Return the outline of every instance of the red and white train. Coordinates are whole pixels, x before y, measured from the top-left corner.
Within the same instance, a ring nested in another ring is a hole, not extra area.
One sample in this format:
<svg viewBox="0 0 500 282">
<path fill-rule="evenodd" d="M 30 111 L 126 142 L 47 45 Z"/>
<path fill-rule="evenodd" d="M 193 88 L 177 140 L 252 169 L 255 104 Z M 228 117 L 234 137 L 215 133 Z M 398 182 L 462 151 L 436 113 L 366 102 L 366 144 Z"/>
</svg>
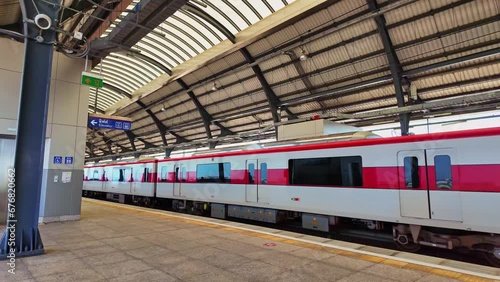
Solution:
<svg viewBox="0 0 500 282">
<path fill-rule="evenodd" d="M 452 249 L 481 251 L 492 265 L 500 266 L 500 128 L 444 133 L 311 144 L 201 155 L 191 157 L 116 163 L 85 166 L 84 194 L 90 196 L 103 195 L 109 197 L 116 196 L 122 200 L 146 203 L 163 201 L 177 209 L 187 209 L 197 212 L 210 212 L 212 216 L 222 218 L 227 216 L 272 222 L 278 222 L 291 214 L 300 217 L 304 228 L 328 231 L 346 219 L 362 222 L 370 229 L 392 226 L 394 239 L 401 248 L 411 251 L 423 245 Z"/>
</svg>

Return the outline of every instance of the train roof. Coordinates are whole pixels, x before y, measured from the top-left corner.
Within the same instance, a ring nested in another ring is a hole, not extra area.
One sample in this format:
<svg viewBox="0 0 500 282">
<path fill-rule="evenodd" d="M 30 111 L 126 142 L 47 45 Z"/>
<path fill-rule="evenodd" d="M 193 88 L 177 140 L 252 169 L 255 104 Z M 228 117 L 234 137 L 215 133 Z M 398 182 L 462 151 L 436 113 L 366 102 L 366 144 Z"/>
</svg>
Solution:
<svg viewBox="0 0 500 282">
<path fill-rule="evenodd" d="M 379 145 L 417 142 L 442 140 L 464 138 L 468 138 L 494 136 L 500 135 L 500 127 L 494 127 L 496 128 L 477 129 L 438 133 L 394 137 L 367 139 L 344 141 L 330 142 L 314 144 L 306 144 L 296 145 L 292 144 L 280 147 L 268 148 L 228 152 L 209 153 L 201 155 L 179 158 L 172 158 L 163 160 L 122 162 L 114 163 L 99 164 L 88 166 L 89 167 L 95 167 L 110 166 L 118 164 L 132 164 L 158 162 L 168 162 L 177 161 L 180 159 L 185 160 L 211 158 L 257 154 L 263 154 L 278 153 L 309 150 L 316 150 L 336 148 L 342 148 Z"/>
</svg>

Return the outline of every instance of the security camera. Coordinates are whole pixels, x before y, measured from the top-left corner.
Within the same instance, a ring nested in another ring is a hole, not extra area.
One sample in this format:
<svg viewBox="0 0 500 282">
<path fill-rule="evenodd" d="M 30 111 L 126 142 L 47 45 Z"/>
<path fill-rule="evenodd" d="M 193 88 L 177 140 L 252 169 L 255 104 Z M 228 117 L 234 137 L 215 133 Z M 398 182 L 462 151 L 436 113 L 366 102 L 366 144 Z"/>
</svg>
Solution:
<svg viewBox="0 0 500 282">
<path fill-rule="evenodd" d="M 36 15 L 34 20 L 36 25 L 41 29 L 44 30 L 50 29 L 52 22 L 50 18 L 50 17 L 44 14 L 39 14 L 37 15 Z"/>
</svg>

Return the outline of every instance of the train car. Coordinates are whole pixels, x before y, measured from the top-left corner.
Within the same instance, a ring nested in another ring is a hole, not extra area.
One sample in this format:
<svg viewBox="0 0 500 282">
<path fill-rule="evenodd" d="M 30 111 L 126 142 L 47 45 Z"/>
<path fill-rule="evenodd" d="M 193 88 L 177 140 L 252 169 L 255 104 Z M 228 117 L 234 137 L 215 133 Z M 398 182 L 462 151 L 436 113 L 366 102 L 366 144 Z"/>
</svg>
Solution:
<svg viewBox="0 0 500 282">
<path fill-rule="evenodd" d="M 126 198 L 135 203 L 149 204 L 151 200 L 156 196 L 156 160 L 139 160 L 141 161 L 112 163 L 103 165 L 90 166 L 84 167 L 84 196 L 90 196 L 104 198 L 118 201 L 124 203 Z"/>
<path fill-rule="evenodd" d="M 148 202 L 157 200 L 166 202 L 176 210 L 187 210 L 199 213 L 209 212 L 212 216 L 221 218 L 232 217 L 277 223 L 293 215 L 299 216 L 303 227 L 327 232 L 346 219 L 363 224 L 370 229 L 381 229 L 385 226 L 391 226 L 395 242 L 404 250 L 415 251 L 422 245 L 468 251 L 481 251 L 492 265 L 500 266 L 500 178 L 500 148 L 500 128 L 445 133 L 291 146 L 204 155 L 150 162 L 146 165 L 153 169 L 155 193 L 150 190 L 140 194 L 131 189 L 110 190 L 121 195 L 136 196 L 149 198 Z M 108 189 L 109 182 L 98 173 L 90 171 L 84 175 L 98 176 L 104 188 Z M 111 164 L 102 170 L 122 169 L 123 165 Z M 92 191 L 97 184 L 85 185 L 84 190 Z"/>
</svg>

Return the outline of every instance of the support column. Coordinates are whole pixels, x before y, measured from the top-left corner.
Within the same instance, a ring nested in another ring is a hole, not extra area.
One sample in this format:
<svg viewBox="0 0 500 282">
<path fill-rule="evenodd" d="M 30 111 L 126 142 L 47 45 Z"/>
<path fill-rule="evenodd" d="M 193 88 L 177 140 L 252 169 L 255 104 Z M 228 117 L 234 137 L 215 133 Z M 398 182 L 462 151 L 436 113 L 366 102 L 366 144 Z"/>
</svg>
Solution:
<svg viewBox="0 0 500 282">
<path fill-rule="evenodd" d="M 405 103 L 403 87 L 402 76 L 403 71 L 395 50 L 387 28 L 385 19 L 384 15 L 379 15 L 374 18 L 377 25 L 377 28 L 383 44 L 384 48 L 389 64 L 394 86 L 397 100 L 398 107 L 404 107 Z M 401 135 L 404 136 L 409 134 L 410 113 L 404 113 L 400 115 L 400 123 Z M 375 12 L 379 8 L 376 0 L 366 0 L 371 10 Z"/>
<path fill-rule="evenodd" d="M 14 198 L 9 198 L 9 209 L 7 221 L 7 227 L 3 235 L 0 245 L 0 257 L 6 259 L 13 256 L 17 257 L 44 254 L 44 249 L 38 227 L 38 220 L 40 205 L 40 200 L 45 143 L 51 71 L 52 67 L 53 46 L 49 44 L 40 44 L 29 38 L 36 36 L 39 32 L 38 27 L 24 22 L 24 31 L 28 36 L 24 42 L 25 52 L 22 80 L 14 166 L 15 172 L 15 185 Z M 56 5 L 48 8 L 48 4 L 36 1 L 37 7 L 33 6 L 34 1 L 26 0 L 20 2 L 24 16 L 32 20 L 37 14 L 37 9 L 51 18 L 53 23 L 57 17 Z M 45 42 L 51 42 L 55 40 L 55 32 L 47 30 L 42 33 Z"/>
</svg>

